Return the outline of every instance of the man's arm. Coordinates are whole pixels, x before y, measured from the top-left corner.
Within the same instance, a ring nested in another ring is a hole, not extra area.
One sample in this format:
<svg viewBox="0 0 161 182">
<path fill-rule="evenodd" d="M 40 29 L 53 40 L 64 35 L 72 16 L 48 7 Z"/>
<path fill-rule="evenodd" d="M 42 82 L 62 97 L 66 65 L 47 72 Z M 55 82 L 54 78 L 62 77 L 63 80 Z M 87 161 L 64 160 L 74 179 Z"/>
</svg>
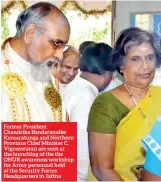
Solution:
<svg viewBox="0 0 161 182">
<path fill-rule="evenodd" d="M 94 175 L 99 181 L 123 181 L 123 180 L 114 170 L 114 160 L 115 148 L 116 138 L 116 134 L 105 134 L 101 133 L 89 132 L 89 149 L 91 165 L 91 168 Z"/>
</svg>

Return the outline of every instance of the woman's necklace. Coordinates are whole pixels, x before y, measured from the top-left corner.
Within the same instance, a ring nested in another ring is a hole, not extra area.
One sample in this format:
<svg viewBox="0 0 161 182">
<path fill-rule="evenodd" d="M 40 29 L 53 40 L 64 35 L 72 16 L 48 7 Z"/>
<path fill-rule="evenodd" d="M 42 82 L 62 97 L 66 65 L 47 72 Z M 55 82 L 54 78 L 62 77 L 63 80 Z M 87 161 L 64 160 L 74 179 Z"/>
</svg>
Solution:
<svg viewBox="0 0 161 182">
<path fill-rule="evenodd" d="M 143 118 L 146 118 L 146 116 L 143 111 L 139 106 L 131 92 L 127 86 L 126 82 L 125 85 L 125 87 L 127 90 L 131 98 L 132 98 L 133 102 L 138 109 Z M 149 96 L 150 104 L 150 109 L 151 107 L 151 94 L 150 87 L 148 87 Z"/>
</svg>

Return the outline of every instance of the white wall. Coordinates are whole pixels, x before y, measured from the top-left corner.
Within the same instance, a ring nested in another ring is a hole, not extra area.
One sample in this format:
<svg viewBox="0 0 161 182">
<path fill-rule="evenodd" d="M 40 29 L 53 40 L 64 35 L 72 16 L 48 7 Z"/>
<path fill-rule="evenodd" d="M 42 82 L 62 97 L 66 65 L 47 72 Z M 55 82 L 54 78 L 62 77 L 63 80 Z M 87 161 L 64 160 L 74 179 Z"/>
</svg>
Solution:
<svg viewBox="0 0 161 182">
<path fill-rule="evenodd" d="M 124 29 L 129 27 L 130 25 L 130 15 L 131 13 L 135 13 L 146 12 L 144 13 L 153 12 L 161 12 L 161 1 L 128 1 L 118 1 L 120 0 L 116 1 L 116 36 Z"/>
</svg>

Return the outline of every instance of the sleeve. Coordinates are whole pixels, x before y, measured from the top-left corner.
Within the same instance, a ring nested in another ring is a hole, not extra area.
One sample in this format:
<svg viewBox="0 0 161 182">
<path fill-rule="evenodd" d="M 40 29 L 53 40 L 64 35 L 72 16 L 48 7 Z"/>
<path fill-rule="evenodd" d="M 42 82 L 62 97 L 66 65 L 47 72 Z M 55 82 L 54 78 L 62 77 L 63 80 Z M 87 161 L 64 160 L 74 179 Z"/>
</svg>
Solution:
<svg viewBox="0 0 161 182">
<path fill-rule="evenodd" d="M 115 107 L 113 103 L 106 97 L 105 99 L 105 94 L 102 94 L 97 97 L 92 106 L 89 114 L 88 125 L 88 132 L 106 133 L 107 134 L 115 134 L 116 132 L 116 112 L 118 112 Z"/>
</svg>

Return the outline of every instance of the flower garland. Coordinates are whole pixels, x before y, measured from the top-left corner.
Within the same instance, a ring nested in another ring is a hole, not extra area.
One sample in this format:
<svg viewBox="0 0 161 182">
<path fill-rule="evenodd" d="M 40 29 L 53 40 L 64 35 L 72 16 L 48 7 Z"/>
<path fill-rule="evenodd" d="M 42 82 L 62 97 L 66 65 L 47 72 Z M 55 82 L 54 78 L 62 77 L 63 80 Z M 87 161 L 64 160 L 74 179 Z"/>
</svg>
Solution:
<svg viewBox="0 0 161 182">
<path fill-rule="evenodd" d="M 90 15 L 102 15 L 112 10 L 112 6 L 111 4 L 105 7 L 104 9 L 100 10 L 93 9 L 89 10 L 87 10 L 81 6 L 80 6 L 78 2 L 74 1 L 64 1 L 60 7 L 61 12 L 62 11 L 65 11 L 67 6 L 70 5 L 72 5 L 74 8 L 74 10 L 78 10 L 86 16 L 86 17 Z"/>
<path fill-rule="evenodd" d="M 52 82 L 52 80 L 49 80 L 49 85 L 44 88 L 44 95 L 45 99 L 50 107 L 51 107 L 51 109 L 53 116 L 53 121 L 62 121 L 62 100 L 60 94 Z"/>
<path fill-rule="evenodd" d="M 65 11 L 67 6 L 70 5 L 72 5 L 74 8 L 74 10 L 78 10 L 86 16 L 93 15 L 102 15 L 112 10 L 112 6 L 111 4 L 106 6 L 104 9 L 100 10 L 93 9 L 89 10 L 87 10 L 80 5 L 79 4 L 78 2 L 74 1 L 65 1 L 67 0 L 63 1 L 60 7 L 61 12 L 62 11 Z M 9 2 L 3 6 L 2 5 L 1 12 L 2 16 L 4 12 L 5 13 L 9 13 L 9 10 L 14 7 L 18 5 L 19 6 L 23 9 L 23 10 L 27 8 L 27 5 L 25 1 L 11 1 Z"/>
<path fill-rule="evenodd" d="M 2 80 L 2 87 L 8 96 L 9 98 L 10 107 L 12 116 L 12 121 L 32 121 L 31 119 L 31 115 L 29 106 L 25 97 L 25 94 L 27 90 L 27 86 L 25 82 L 21 76 L 16 73 L 10 71 L 10 61 L 8 60 L 4 50 L 6 73 L 2 74 L 1 78 Z M 20 114 L 18 107 L 18 103 L 21 108 L 21 112 L 22 116 L 20 119 Z"/>
<path fill-rule="evenodd" d="M 27 6 L 25 2 L 26 1 L 10 1 L 7 3 L 3 6 L 2 5 L 1 12 L 2 16 L 4 12 L 5 13 L 9 13 L 10 9 L 16 6 L 20 6 L 23 10 L 27 8 Z"/>
</svg>

